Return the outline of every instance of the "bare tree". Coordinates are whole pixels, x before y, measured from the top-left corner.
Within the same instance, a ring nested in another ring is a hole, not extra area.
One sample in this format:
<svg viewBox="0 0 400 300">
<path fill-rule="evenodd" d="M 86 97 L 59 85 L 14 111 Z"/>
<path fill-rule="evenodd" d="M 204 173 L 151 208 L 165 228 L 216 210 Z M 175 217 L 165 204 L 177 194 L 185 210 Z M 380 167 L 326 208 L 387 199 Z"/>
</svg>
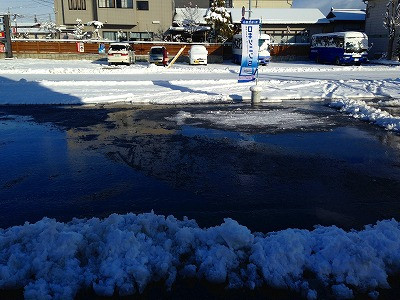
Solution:
<svg viewBox="0 0 400 300">
<path fill-rule="evenodd" d="M 81 19 L 76 19 L 77 25 L 74 25 L 74 29 L 73 34 L 74 32 L 75 39 L 80 40 L 84 38 L 86 34 L 83 30 L 84 30 L 84 26 Z"/>
<path fill-rule="evenodd" d="M 62 30 L 58 27 L 56 25 L 54 22 L 48 21 L 50 22 L 45 22 L 40 25 L 40 28 L 48 32 L 49 33 L 46 37 L 46 38 L 53 39 L 57 37 L 57 33 L 58 35 L 61 31 Z"/>
<path fill-rule="evenodd" d="M 389 38 L 387 57 L 388 59 L 392 59 L 393 55 L 393 48 L 396 35 L 396 30 L 400 25 L 400 5 L 399 0 L 389 0 L 389 1 L 386 6 L 387 7 L 383 24 L 386 29 L 388 30 Z"/>
<path fill-rule="evenodd" d="M 193 34 L 198 31 L 202 28 L 201 24 L 202 16 L 197 5 L 193 7 L 191 2 L 189 2 L 189 6 L 185 6 L 185 7 L 182 11 L 182 12 L 184 19 L 183 19 L 181 24 L 178 24 L 183 27 L 184 27 L 184 29 L 190 36 L 190 43 L 193 39 Z"/>
<path fill-rule="evenodd" d="M 98 21 L 91 21 L 86 24 L 89 26 L 93 26 L 95 28 L 92 35 L 92 39 L 101 39 L 102 37 L 100 35 L 99 31 L 103 26 L 104 24 L 102 22 Z"/>
</svg>

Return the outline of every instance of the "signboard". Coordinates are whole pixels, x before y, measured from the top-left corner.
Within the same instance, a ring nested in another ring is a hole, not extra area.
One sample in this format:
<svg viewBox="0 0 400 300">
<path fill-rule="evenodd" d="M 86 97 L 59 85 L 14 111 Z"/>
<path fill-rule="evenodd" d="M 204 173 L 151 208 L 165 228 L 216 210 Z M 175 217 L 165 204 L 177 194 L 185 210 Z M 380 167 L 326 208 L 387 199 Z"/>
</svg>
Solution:
<svg viewBox="0 0 400 300">
<path fill-rule="evenodd" d="M 82 42 L 78 42 L 76 43 L 77 47 L 77 51 L 81 53 L 85 52 L 84 47 L 84 43 Z"/>
<path fill-rule="evenodd" d="M 5 37 L 5 32 L 4 31 L 0 31 L 0 39 L 4 39 Z"/>
<path fill-rule="evenodd" d="M 105 44 L 101 43 L 100 42 L 98 49 L 98 53 L 100 54 L 104 54 L 106 52 L 105 49 Z"/>
<path fill-rule="evenodd" d="M 4 18 L 2 17 L 0 17 L 0 23 L 3 24 L 4 22 Z"/>
<path fill-rule="evenodd" d="M 260 20 L 254 20 L 242 19 L 242 58 L 241 67 L 239 75 L 239 82 L 245 82 L 254 81 L 256 78 L 256 74 L 258 70 L 258 54 L 259 32 Z"/>
</svg>

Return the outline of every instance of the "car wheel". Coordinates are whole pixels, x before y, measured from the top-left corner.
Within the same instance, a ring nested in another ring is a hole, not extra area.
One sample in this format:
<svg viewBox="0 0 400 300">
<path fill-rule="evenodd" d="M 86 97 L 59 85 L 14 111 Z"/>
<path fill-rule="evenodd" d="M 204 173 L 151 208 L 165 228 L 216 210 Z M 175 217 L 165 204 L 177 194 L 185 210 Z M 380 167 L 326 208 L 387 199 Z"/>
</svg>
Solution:
<svg viewBox="0 0 400 300">
<path fill-rule="evenodd" d="M 335 65 L 338 65 L 339 67 L 340 63 L 341 65 L 340 60 L 338 56 L 335 60 Z"/>
</svg>

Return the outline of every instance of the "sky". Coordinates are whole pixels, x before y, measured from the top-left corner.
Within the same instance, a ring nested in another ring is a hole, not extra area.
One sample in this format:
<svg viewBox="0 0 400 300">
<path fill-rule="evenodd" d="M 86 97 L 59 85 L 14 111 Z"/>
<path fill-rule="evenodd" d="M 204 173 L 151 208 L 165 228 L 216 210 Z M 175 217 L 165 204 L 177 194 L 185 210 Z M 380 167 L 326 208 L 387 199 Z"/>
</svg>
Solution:
<svg viewBox="0 0 400 300">
<path fill-rule="evenodd" d="M 48 21 L 50 16 L 54 21 L 54 11 L 53 7 L 54 1 L 52 0 L 0 0 L 0 13 L 5 13 L 9 10 L 11 14 L 15 13 L 20 14 L 19 20 L 22 22 L 32 22 L 35 14 L 40 21 Z M 340 8 L 365 8 L 365 6 L 361 0 L 294 0 L 293 7 L 298 8 L 305 7 L 314 8 L 318 8 L 326 15 L 329 11 L 331 7 Z"/>
</svg>

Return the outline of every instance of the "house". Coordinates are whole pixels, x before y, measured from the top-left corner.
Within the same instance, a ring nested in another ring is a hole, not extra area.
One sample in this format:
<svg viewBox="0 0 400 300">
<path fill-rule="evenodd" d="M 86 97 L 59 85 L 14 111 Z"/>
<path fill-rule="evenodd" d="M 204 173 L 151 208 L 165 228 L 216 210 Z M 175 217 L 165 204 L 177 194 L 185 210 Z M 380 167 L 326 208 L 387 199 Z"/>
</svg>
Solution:
<svg viewBox="0 0 400 300">
<path fill-rule="evenodd" d="M 291 8 L 293 0 L 252 0 L 252 8 Z M 175 7 L 180 8 L 190 6 L 196 6 L 200 8 L 209 8 L 214 0 L 175 0 Z M 247 9 L 249 6 L 249 0 L 225 0 L 225 6 L 228 8 L 242 8 L 244 5 Z"/>
<path fill-rule="evenodd" d="M 89 0 L 55 0 L 55 6 L 56 22 L 58 26 L 63 25 L 68 28 L 73 28 L 77 23 L 77 19 L 82 20 L 83 24 L 93 21 L 98 21 L 103 23 L 103 27 L 99 30 L 100 36 L 106 39 L 113 40 L 123 39 L 132 40 L 152 40 L 155 36 L 163 34 L 171 25 L 174 12 L 174 0 L 149 0 L 145 1 L 133 0 L 99 0 L 95 1 Z M 85 31 L 93 30 L 92 26 L 86 26 Z"/>
<path fill-rule="evenodd" d="M 288 8 L 292 7 L 293 0 L 252 0 L 252 9 L 255 8 Z M 231 7 L 238 8 L 242 8 L 243 6 L 247 9 L 249 6 L 249 0 L 233 0 L 233 6 Z"/>
<path fill-rule="evenodd" d="M 11 25 L 11 29 L 13 38 L 40 39 L 46 38 L 50 33 L 50 31 L 41 27 L 41 24 L 38 22 L 18 22 L 14 21 L 9 25 Z"/>
<path fill-rule="evenodd" d="M 169 29 L 167 33 L 167 40 L 174 41 L 184 41 L 203 42 L 207 39 L 207 35 L 211 28 L 207 23 L 205 18 L 209 9 L 205 8 L 193 7 L 189 6 L 182 8 L 176 8 L 172 25 Z"/>
<path fill-rule="evenodd" d="M 331 23 L 326 18 L 319 9 L 299 8 L 253 8 L 251 18 L 260 19 L 262 23 L 261 31 L 271 36 L 272 43 L 279 44 L 309 43 L 311 34 L 325 32 L 327 25 Z M 231 8 L 230 11 L 234 25 L 239 26 L 242 18 L 242 13 L 240 8 Z"/>
<path fill-rule="evenodd" d="M 332 7 L 331 10 L 326 17 L 331 23 L 330 29 L 332 32 L 353 31 L 357 31 L 364 32 L 365 28 L 366 10 L 364 9 L 337 9 Z"/>
<path fill-rule="evenodd" d="M 389 40 L 389 36 L 388 31 L 384 26 L 384 20 L 387 9 L 388 0 L 367 0 L 369 1 L 364 1 L 367 5 L 366 14 L 366 18 L 365 31 L 368 36 L 370 44 L 373 44 L 369 52 L 371 58 L 379 58 L 386 55 L 388 51 Z M 397 28 L 397 33 L 393 47 L 394 51 L 396 48 L 396 41 L 398 40 L 400 28 Z"/>
</svg>

